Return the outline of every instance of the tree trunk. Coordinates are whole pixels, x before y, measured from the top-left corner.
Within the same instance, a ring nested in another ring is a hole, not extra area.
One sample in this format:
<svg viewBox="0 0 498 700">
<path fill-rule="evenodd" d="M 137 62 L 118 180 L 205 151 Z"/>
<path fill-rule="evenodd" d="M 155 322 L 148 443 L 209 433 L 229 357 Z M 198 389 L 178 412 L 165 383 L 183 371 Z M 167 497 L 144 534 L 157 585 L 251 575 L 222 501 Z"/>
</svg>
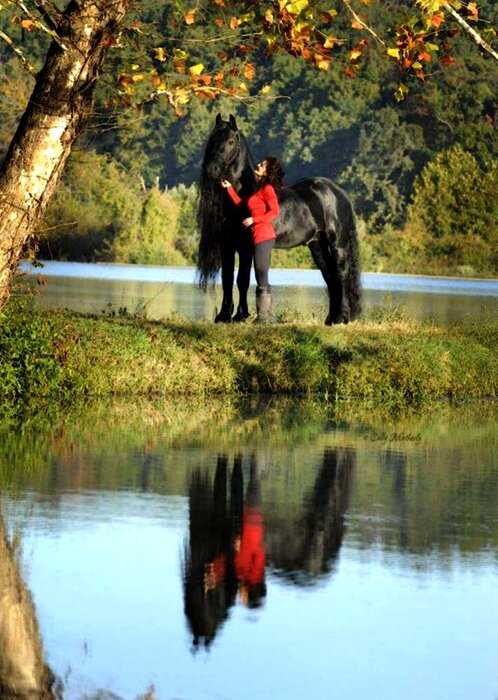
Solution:
<svg viewBox="0 0 498 700">
<path fill-rule="evenodd" d="M 131 0 L 71 0 L 59 23 L 59 32 L 62 42 L 53 42 L 48 52 L 44 67 L 38 75 L 34 91 L 11 144 L 0 172 L 0 309 L 9 297 L 12 279 L 29 237 L 40 220 L 57 184 L 72 146 L 79 133 L 91 107 L 94 85 L 112 37 L 125 14 Z"/>
<path fill-rule="evenodd" d="M 51 690 L 53 675 L 43 661 L 43 652 L 38 625 L 32 598 L 21 577 L 16 559 L 7 538 L 1 514 L 0 515 L 0 698 L 30 698 L 38 700 L 54 700 Z"/>
</svg>

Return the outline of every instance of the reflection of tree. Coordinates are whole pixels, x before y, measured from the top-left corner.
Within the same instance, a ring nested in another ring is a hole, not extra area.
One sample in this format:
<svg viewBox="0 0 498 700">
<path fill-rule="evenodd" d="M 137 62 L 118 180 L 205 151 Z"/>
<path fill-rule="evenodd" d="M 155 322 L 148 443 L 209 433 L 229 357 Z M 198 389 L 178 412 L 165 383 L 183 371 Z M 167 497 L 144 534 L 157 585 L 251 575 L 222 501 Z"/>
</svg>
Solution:
<svg viewBox="0 0 498 700">
<path fill-rule="evenodd" d="M 43 660 L 43 651 L 33 601 L 22 579 L 13 549 L 7 537 L 3 521 L 0 514 L 0 695 L 1 699 L 32 700 L 48 700 L 54 697 L 52 692 L 53 676 Z"/>
<path fill-rule="evenodd" d="M 353 472 L 356 461 L 356 452 L 351 449 L 338 448 L 325 450 L 321 467 L 317 475 L 313 489 L 304 499 L 304 507 L 301 516 L 290 522 L 273 523 L 268 529 L 267 540 L 268 558 L 277 573 L 298 584 L 310 583 L 321 575 L 329 573 L 341 546 L 345 530 L 345 513 L 349 505 Z"/>
<path fill-rule="evenodd" d="M 194 471 L 189 480 L 189 541 L 185 556 L 184 573 L 184 605 L 195 648 L 201 643 L 208 647 L 228 615 L 229 610 L 235 602 L 238 591 L 242 602 L 250 607 L 257 607 L 265 596 L 264 571 L 265 559 L 263 539 L 263 521 L 261 511 L 258 467 L 254 454 L 251 459 L 249 482 L 244 503 L 242 457 L 235 458 L 230 481 L 230 501 L 227 496 L 228 464 L 226 456 L 219 456 L 212 488 L 209 477 L 199 470 Z"/>
</svg>

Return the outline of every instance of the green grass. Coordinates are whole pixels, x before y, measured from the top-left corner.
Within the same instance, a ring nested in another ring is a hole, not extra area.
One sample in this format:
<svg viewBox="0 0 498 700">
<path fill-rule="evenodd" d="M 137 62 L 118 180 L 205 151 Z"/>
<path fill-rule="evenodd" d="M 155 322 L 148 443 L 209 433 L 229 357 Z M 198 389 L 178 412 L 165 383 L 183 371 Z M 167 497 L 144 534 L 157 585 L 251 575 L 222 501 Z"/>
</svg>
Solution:
<svg viewBox="0 0 498 700">
<path fill-rule="evenodd" d="M 9 302 L 0 317 L 0 405 L 4 414 L 21 410 L 24 406 L 71 402 L 87 397 L 101 398 L 115 396 L 143 397 L 240 395 L 263 394 L 315 396 L 326 402 L 349 399 L 385 406 L 421 406 L 445 399 L 462 400 L 496 397 L 498 382 L 498 322 L 490 320 L 483 324 L 460 324 L 443 328 L 411 321 L 391 312 L 344 326 L 327 328 L 315 322 L 283 322 L 262 326 L 254 324 L 228 326 L 177 319 L 160 322 L 128 317 L 90 317 L 68 312 L 38 310 L 29 300 Z"/>
</svg>

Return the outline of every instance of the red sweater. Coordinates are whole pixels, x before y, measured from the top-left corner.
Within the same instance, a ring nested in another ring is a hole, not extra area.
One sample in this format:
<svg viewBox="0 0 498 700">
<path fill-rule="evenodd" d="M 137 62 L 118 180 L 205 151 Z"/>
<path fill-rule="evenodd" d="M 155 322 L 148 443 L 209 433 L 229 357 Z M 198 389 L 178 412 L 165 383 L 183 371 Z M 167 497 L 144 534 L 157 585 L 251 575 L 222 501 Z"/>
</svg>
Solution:
<svg viewBox="0 0 498 700">
<path fill-rule="evenodd" d="M 272 222 L 279 216 L 279 206 L 277 197 L 274 189 L 271 184 L 266 184 L 248 198 L 247 205 L 250 215 L 253 219 L 253 224 L 251 227 L 252 236 L 255 244 L 261 243 L 268 240 L 272 240 L 276 238 L 276 234 Z M 233 187 L 229 187 L 227 191 L 234 204 L 240 205 L 242 200 Z"/>
<path fill-rule="evenodd" d="M 263 518 L 261 513 L 258 508 L 246 507 L 244 511 L 240 547 L 239 551 L 236 553 L 234 562 L 237 579 L 242 583 L 254 585 L 262 582 L 264 578 L 265 564 L 264 529 Z"/>
</svg>

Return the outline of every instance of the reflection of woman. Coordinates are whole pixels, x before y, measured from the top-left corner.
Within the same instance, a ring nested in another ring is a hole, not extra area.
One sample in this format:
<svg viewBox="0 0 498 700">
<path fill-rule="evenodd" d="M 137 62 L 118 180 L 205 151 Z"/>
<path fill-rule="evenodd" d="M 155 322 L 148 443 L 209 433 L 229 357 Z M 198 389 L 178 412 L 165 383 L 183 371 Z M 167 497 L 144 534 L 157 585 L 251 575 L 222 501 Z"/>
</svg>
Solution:
<svg viewBox="0 0 498 700">
<path fill-rule="evenodd" d="M 271 260 L 271 253 L 274 246 L 276 235 L 272 222 L 278 217 L 279 211 L 278 196 L 282 187 L 284 173 L 281 165 L 275 157 L 267 157 L 257 165 L 254 172 L 258 183 L 256 190 L 244 203 L 229 181 L 223 179 L 221 184 L 227 191 L 232 201 L 237 205 L 245 203 L 251 215 L 243 220 L 244 226 L 250 227 L 254 246 L 254 264 L 257 287 L 256 294 L 257 318 L 261 321 L 268 321 L 271 309 L 271 291 L 268 276 Z M 248 311 L 246 308 L 238 320 L 242 320 L 248 316 Z"/>
<path fill-rule="evenodd" d="M 261 502 L 259 478 L 256 461 L 253 454 L 251 461 L 250 479 L 243 514 L 241 533 L 234 538 L 234 563 L 236 576 L 239 584 L 239 594 L 242 602 L 251 607 L 259 606 L 266 592 L 264 580 L 265 567 L 264 524 L 261 509 Z"/>
<path fill-rule="evenodd" d="M 252 459 L 247 497 L 245 506 L 243 500 L 243 477 L 241 456 L 235 459 L 231 479 L 230 512 L 227 508 L 227 458 L 220 455 L 217 465 L 212 496 L 209 479 L 199 471 L 193 473 L 189 487 L 189 500 L 190 508 L 189 529 L 190 541 L 185 560 L 184 593 L 185 611 L 193 637 L 195 648 L 201 643 L 208 647 L 226 618 L 230 607 L 234 604 L 239 590 L 241 601 L 251 607 L 259 606 L 265 593 L 264 574 L 265 557 L 263 539 L 263 519 L 261 514 L 259 482 L 256 461 Z"/>
</svg>

